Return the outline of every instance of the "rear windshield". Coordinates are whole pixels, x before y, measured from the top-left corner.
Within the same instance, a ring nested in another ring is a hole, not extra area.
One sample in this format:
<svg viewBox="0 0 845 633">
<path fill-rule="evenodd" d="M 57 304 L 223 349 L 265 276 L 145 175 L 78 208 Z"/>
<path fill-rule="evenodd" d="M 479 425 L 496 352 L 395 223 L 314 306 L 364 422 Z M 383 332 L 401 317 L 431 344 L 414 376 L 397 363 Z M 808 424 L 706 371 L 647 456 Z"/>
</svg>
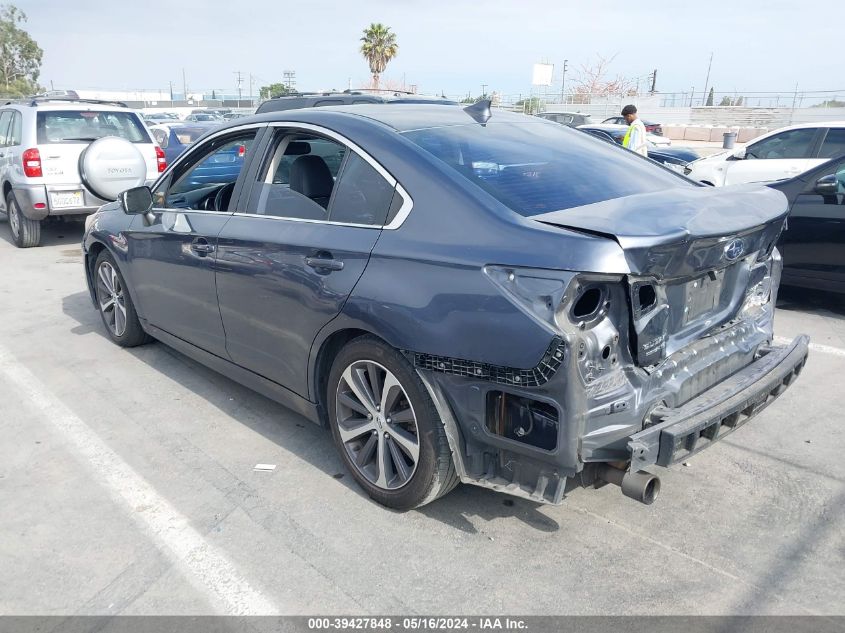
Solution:
<svg viewBox="0 0 845 633">
<path fill-rule="evenodd" d="M 659 166 L 637 154 L 560 125 L 537 122 L 495 124 L 491 121 L 486 126 L 466 125 L 415 130 L 403 133 L 406 137 L 448 165 L 461 175 L 519 214 L 529 216 L 586 205 L 620 197 L 663 190 L 675 187 L 696 186 L 693 182 Z"/>
<path fill-rule="evenodd" d="M 193 143 L 210 129 L 208 128 L 171 128 L 180 143 L 185 145 L 189 145 Z"/>
<path fill-rule="evenodd" d="M 37 113 L 37 134 L 38 144 L 69 143 L 90 142 L 105 136 L 117 136 L 134 143 L 151 143 L 150 139 L 137 115 L 131 112 L 73 111 L 42 111 Z"/>
</svg>

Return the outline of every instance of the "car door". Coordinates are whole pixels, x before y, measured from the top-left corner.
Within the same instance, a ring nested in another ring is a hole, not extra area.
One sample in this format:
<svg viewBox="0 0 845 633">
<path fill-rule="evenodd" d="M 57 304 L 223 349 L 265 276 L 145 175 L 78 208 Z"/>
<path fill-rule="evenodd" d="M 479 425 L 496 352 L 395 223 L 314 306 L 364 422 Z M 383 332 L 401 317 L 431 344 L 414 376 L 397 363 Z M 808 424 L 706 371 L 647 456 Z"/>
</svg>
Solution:
<svg viewBox="0 0 845 633">
<path fill-rule="evenodd" d="M 253 127 L 212 137 L 186 155 L 154 189 L 153 220 L 135 215 L 126 236 L 130 281 L 139 315 L 154 326 L 207 351 L 225 357 L 225 339 L 217 301 L 214 272 L 218 233 L 232 215 L 230 209 L 253 144 L 261 127 Z"/>
<path fill-rule="evenodd" d="M 222 230 L 218 238 L 217 267 L 217 290 L 229 356 L 234 362 L 307 398 L 307 368 L 311 346 L 319 330 L 339 313 L 366 266 L 394 199 L 395 180 L 361 150 L 333 133 L 311 126 L 276 127 L 268 138 L 265 159 L 243 191 L 238 211 Z"/>
<path fill-rule="evenodd" d="M 725 185 L 745 183 L 774 181 L 793 177 L 809 169 L 811 157 L 816 155 L 817 142 L 821 131 L 819 128 L 801 128 L 784 131 L 747 146 L 745 152 L 745 157 L 741 159 L 731 157 L 724 163 L 725 175 Z"/>
<path fill-rule="evenodd" d="M 815 287 L 838 286 L 838 290 L 845 290 L 845 157 L 830 165 L 805 183 L 803 192 L 797 195 L 791 209 L 786 230 L 783 234 L 780 247 L 784 258 L 785 276 L 792 277 L 791 281 L 805 279 Z M 823 181 L 836 180 L 836 193 L 819 190 L 819 179 Z"/>
</svg>

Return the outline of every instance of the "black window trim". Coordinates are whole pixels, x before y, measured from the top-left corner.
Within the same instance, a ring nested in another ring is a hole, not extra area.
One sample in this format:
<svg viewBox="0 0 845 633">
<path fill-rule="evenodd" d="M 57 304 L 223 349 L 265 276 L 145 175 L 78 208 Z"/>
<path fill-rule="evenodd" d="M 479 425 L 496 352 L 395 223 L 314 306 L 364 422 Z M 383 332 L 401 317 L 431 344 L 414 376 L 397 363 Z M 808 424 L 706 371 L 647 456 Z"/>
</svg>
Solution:
<svg viewBox="0 0 845 633">
<path fill-rule="evenodd" d="M 350 227 L 364 228 L 374 230 L 394 230 L 399 228 L 407 218 L 413 207 L 413 200 L 399 182 L 377 161 L 358 145 L 343 135 L 318 125 L 292 121 L 275 121 L 268 124 L 268 129 L 272 137 L 276 135 L 276 128 L 284 128 L 292 130 L 292 134 L 303 130 L 343 144 L 360 157 L 378 172 L 394 189 L 402 198 L 403 203 L 393 220 L 386 225 L 378 225 L 360 224 L 327 220 L 264 215 L 242 211 L 235 211 L 234 216 L 271 220 L 323 224 Z M 278 147 L 273 147 L 272 143 L 267 143 L 267 150 L 274 153 Z M 348 156 L 348 153 L 337 175 L 339 180 Z M 268 156 L 264 160 L 255 161 L 263 167 L 268 164 Z M 258 178 L 260 171 L 251 178 Z"/>
</svg>

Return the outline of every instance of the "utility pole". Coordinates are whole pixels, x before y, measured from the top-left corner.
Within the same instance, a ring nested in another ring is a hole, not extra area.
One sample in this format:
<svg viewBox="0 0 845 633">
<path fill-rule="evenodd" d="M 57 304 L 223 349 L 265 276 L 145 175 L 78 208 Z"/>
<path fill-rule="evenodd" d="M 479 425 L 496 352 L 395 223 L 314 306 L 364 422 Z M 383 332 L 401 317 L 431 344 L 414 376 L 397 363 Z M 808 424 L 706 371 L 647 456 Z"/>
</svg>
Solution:
<svg viewBox="0 0 845 633">
<path fill-rule="evenodd" d="M 173 100 L 174 102 L 173 95 L 173 82 L 169 81 L 170 103 L 170 107 L 173 107 Z"/>
<path fill-rule="evenodd" d="M 187 86 L 185 70 L 183 66 L 182 70 L 183 84 L 183 98 L 186 102 L 188 99 L 188 90 Z"/>
<path fill-rule="evenodd" d="M 253 75 L 250 72 L 249 77 L 249 91 L 250 107 L 254 107 L 253 91 L 253 87 L 254 79 Z"/>
<path fill-rule="evenodd" d="M 656 92 L 656 81 L 657 69 L 654 69 L 651 79 L 652 79 L 650 92 L 653 94 Z"/>
<path fill-rule="evenodd" d="M 567 69 L 568 64 L 568 60 L 564 60 L 562 70 L 561 84 L 561 88 L 560 99 L 561 103 L 564 103 L 564 98 L 565 77 Z"/>
<path fill-rule="evenodd" d="M 482 99 L 486 94 L 486 92 L 487 84 L 482 84 Z"/>
<path fill-rule="evenodd" d="M 236 76 L 237 83 L 238 97 L 238 103 L 237 107 L 240 108 L 240 104 L 242 93 L 242 84 L 243 80 L 241 71 L 232 71 Z"/>
<path fill-rule="evenodd" d="M 707 92 L 712 63 L 713 57 L 713 53 L 711 52 L 705 83 L 703 94 L 706 101 L 707 96 Z"/>
</svg>

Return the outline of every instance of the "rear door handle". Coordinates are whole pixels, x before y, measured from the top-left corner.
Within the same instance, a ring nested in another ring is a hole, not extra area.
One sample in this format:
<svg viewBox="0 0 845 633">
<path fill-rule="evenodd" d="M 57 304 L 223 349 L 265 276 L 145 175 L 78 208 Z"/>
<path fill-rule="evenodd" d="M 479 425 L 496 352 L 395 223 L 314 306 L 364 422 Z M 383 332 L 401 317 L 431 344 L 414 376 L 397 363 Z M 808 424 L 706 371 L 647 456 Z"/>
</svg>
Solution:
<svg viewBox="0 0 845 633">
<path fill-rule="evenodd" d="M 333 259 L 330 254 L 321 254 L 323 256 L 305 257 L 305 264 L 319 271 L 321 270 L 330 271 L 341 271 L 344 267 L 344 261 Z"/>
<path fill-rule="evenodd" d="M 211 244 L 204 238 L 197 238 L 193 240 L 190 248 L 194 252 L 203 257 L 215 251 L 215 246 Z"/>
</svg>

